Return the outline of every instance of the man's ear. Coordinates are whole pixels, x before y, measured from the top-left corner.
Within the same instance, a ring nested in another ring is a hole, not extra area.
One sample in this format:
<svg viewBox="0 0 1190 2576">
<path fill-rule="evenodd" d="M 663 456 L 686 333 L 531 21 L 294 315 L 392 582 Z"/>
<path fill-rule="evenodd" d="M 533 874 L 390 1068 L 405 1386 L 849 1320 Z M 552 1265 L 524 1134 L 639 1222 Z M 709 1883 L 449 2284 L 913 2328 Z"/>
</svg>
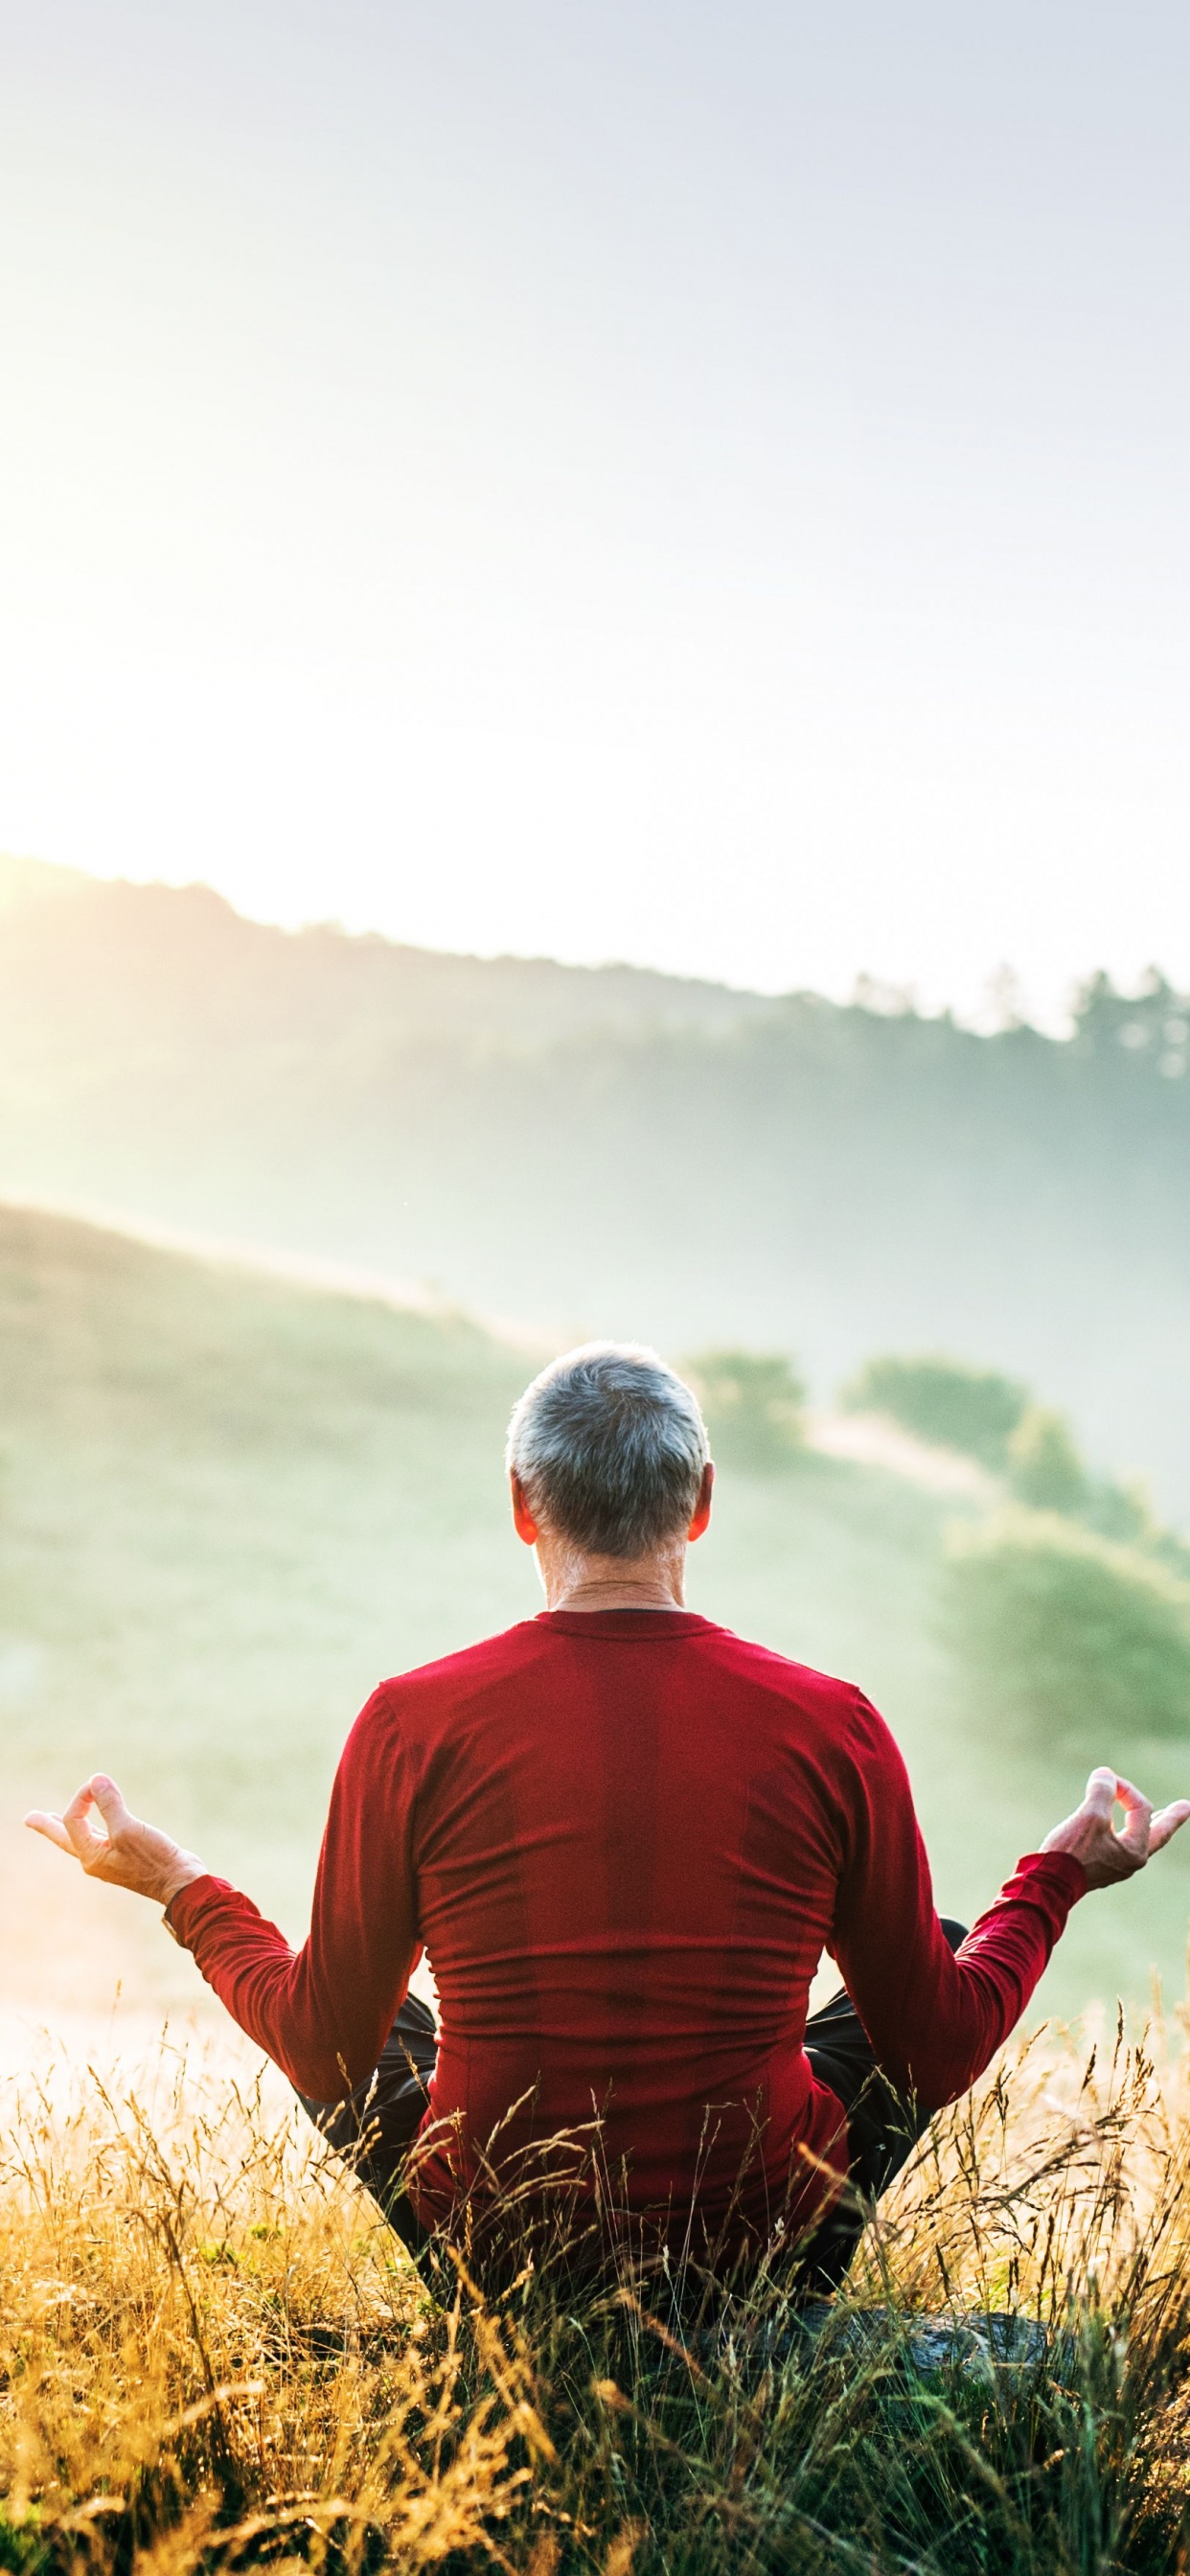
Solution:
<svg viewBox="0 0 1190 2576">
<path fill-rule="evenodd" d="M 697 1503 L 687 1534 L 688 1541 L 694 1542 L 704 1534 L 710 1520 L 715 1472 L 713 1461 L 708 1460 L 704 1469 Z"/>
<path fill-rule="evenodd" d="M 538 1527 L 530 1508 L 523 1483 L 515 1471 L 510 1471 L 510 1486 L 513 1520 L 517 1534 L 524 1544 L 531 1547 L 535 1545 L 539 1534 Z"/>
</svg>

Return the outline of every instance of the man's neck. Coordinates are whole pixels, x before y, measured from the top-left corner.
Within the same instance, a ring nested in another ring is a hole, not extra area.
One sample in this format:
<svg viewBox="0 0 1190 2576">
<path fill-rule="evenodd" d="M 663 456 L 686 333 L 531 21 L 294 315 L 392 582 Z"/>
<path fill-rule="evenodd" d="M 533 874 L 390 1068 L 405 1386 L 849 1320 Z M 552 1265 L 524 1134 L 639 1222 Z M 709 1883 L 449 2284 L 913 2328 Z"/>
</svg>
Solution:
<svg viewBox="0 0 1190 2576">
<path fill-rule="evenodd" d="M 605 1558 L 589 1558 L 574 1554 L 554 1558 L 539 1546 L 539 1563 L 549 1611 L 681 1611 L 684 1607 L 684 1550 L 645 1560 L 627 1562 Z"/>
</svg>

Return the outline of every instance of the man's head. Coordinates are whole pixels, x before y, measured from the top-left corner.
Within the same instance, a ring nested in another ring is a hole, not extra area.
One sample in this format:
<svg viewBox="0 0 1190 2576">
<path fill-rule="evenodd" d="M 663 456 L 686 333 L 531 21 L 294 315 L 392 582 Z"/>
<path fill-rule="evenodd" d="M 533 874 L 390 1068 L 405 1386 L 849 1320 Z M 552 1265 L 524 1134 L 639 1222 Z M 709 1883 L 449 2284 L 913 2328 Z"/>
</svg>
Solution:
<svg viewBox="0 0 1190 2576">
<path fill-rule="evenodd" d="M 555 1589 L 549 1574 L 574 1576 L 579 1559 L 604 1568 L 601 1589 L 617 1588 L 620 1576 L 632 1590 L 628 1570 L 656 1564 L 676 1569 L 680 1598 L 680 1564 L 687 1540 L 700 1535 L 709 1517 L 712 1475 L 705 1426 L 693 1392 L 653 1351 L 631 1344 L 591 1343 L 554 1360 L 527 1389 L 513 1412 L 506 1451 L 517 1527 L 526 1542 L 537 1545 L 548 1592 Z"/>
</svg>

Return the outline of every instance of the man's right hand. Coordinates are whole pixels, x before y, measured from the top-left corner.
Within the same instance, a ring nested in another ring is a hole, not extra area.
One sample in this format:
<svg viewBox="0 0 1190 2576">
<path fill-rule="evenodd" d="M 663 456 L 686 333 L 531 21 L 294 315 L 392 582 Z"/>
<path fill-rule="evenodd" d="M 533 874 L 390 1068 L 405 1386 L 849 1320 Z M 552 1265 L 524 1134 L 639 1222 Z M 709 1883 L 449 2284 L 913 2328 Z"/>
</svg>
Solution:
<svg viewBox="0 0 1190 2576">
<path fill-rule="evenodd" d="M 1157 1813 L 1140 1791 L 1109 1768 L 1101 1767 L 1091 1773 L 1081 1807 L 1044 1837 L 1042 1851 L 1064 1851 L 1078 1860 L 1085 1870 L 1089 1889 L 1103 1888 L 1137 1874 L 1190 1818 L 1190 1800 L 1176 1800 Z M 1114 1811 L 1117 1803 L 1124 1809 L 1123 1829 L 1115 1830 Z"/>
<path fill-rule="evenodd" d="M 133 1816 L 115 1782 L 106 1774 L 97 1774 L 83 1784 L 62 1814 L 35 1810 L 25 1817 L 27 1826 L 79 1861 L 87 1875 L 168 1906 L 180 1889 L 206 1873 L 204 1863 L 164 1833 Z M 97 1811 L 104 1830 L 97 1831 L 91 1817 Z"/>
</svg>

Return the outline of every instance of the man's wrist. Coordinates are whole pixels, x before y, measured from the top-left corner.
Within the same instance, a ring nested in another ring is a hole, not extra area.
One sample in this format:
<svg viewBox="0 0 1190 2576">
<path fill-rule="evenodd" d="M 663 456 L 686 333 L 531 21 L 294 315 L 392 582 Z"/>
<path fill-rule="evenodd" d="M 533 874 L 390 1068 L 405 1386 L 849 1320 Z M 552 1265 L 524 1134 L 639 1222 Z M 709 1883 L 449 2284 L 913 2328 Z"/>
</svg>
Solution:
<svg viewBox="0 0 1190 2576">
<path fill-rule="evenodd" d="M 172 1931 L 171 1910 L 175 1900 L 185 1888 L 208 1874 L 205 1864 L 195 1856 L 189 1855 L 179 1856 L 178 1864 L 171 1871 L 163 1883 L 161 1895 L 167 1925 Z"/>
<path fill-rule="evenodd" d="M 1065 1886 L 1072 1903 L 1087 1893 L 1091 1882 L 1084 1864 L 1076 1853 L 1043 1845 L 1037 1851 L 1022 1856 L 1018 1861 L 1015 1875 L 1019 1877 L 1037 1874 L 1039 1866 L 1044 1874 L 1048 1864 L 1050 1878 Z"/>
</svg>

